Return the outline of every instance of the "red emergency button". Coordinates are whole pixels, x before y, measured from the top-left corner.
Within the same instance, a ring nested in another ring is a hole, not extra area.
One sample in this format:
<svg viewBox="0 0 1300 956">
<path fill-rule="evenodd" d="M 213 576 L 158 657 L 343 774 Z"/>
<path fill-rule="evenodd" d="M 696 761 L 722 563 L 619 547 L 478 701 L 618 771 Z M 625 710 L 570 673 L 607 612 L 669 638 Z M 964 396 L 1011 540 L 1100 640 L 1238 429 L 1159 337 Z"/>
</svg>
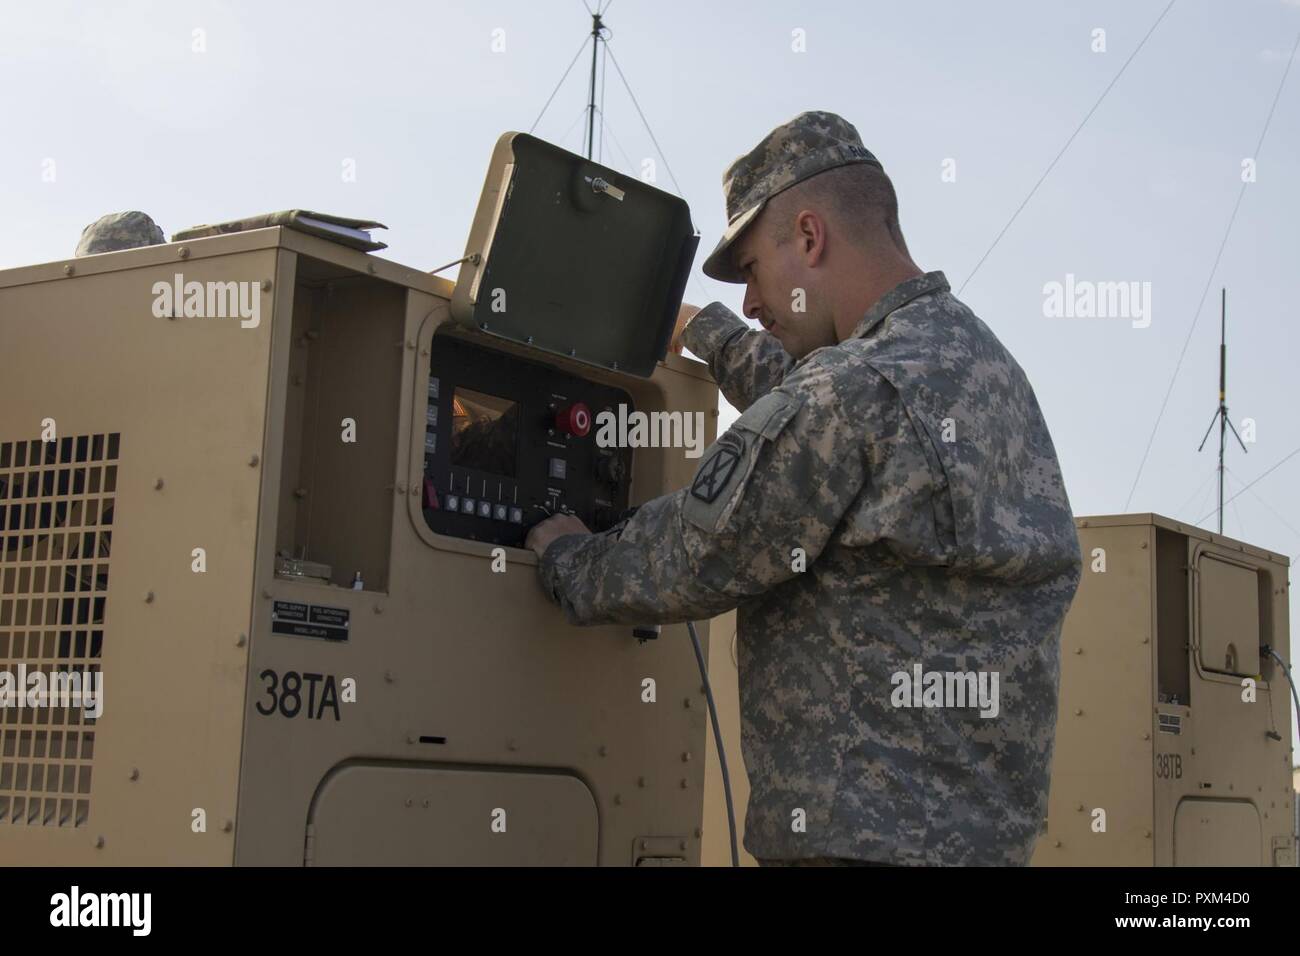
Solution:
<svg viewBox="0 0 1300 956">
<path fill-rule="evenodd" d="M 559 431 L 578 437 L 584 437 L 589 433 L 592 422 L 590 410 L 586 404 L 581 402 L 576 402 L 557 412 L 555 420 L 556 427 Z"/>
</svg>

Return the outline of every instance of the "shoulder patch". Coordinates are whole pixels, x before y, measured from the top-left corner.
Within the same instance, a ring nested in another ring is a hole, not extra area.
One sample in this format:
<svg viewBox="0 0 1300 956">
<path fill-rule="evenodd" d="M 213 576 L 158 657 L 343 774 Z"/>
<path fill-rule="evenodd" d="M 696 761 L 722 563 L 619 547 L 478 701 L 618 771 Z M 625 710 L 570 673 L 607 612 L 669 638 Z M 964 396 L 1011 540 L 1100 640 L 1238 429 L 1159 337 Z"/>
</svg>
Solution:
<svg viewBox="0 0 1300 956">
<path fill-rule="evenodd" d="M 711 505 L 727 486 L 745 451 L 745 441 L 739 434 L 729 433 L 723 435 L 716 444 L 713 452 L 700 467 L 690 489 L 692 497 Z"/>
<path fill-rule="evenodd" d="M 683 517 L 697 528 L 708 533 L 716 533 L 727 526 L 732 514 L 742 499 L 763 447 L 776 439 L 802 406 L 801 399 L 782 392 L 770 392 L 751 405 L 709 449 L 690 486 L 682 507 Z"/>
</svg>

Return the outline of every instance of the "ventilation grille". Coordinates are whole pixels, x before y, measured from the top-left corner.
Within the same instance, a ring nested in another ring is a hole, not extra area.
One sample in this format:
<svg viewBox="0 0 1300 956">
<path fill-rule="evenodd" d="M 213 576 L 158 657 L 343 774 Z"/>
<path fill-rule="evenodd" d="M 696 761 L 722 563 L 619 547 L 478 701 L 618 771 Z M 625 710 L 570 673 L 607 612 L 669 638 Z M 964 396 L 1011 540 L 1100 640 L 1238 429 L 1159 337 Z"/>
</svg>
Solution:
<svg viewBox="0 0 1300 956">
<path fill-rule="evenodd" d="M 21 675 L 43 674 L 100 674 L 119 442 L 118 433 L 57 439 L 0 443 L 0 681 L 8 674 L 12 692 L 7 706 L 0 707 L 0 825 L 83 827 L 89 817 L 96 720 L 76 701 L 47 700 L 28 707 L 27 686 L 18 686 Z"/>
</svg>

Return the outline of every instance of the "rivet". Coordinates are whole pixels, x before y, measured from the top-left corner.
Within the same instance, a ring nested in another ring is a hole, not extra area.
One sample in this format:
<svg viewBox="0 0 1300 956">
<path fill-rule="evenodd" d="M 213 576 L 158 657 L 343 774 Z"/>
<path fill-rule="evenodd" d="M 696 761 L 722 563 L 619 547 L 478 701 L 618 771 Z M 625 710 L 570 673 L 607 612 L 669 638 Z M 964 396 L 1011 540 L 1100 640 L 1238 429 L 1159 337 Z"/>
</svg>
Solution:
<svg viewBox="0 0 1300 956">
<path fill-rule="evenodd" d="M 371 275 L 376 273 L 376 268 L 373 262 L 367 264 L 368 271 Z"/>
<path fill-rule="evenodd" d="M 155 597 L 154 592 L 150 591 L 145 593 L 144 599 L 145 603 L 153 603 Z"/>
<path fill-rule="evenodd" d="M 409 350 L 414 350 L 416 347 L 416 342 L 413 340 L 406 340 L 406 348 Z"/>
<path fill-rule="evenodd" d="M 683 752 L 681 755 L 682 762 L 689 762 L 691 758 L 691 754 L 688 752 Z"/>
<path fill-rule="evenodd" d="M 702 828 L 696 827 L 694 830 L 694 835 L 696 839 L 702 838 Z"/>
<path fill-rule="evenodd" d="M 247 642 L 247 635 L 243 633 L 240 633 L 237 638 L 236 643 L 236 647 L 244 647 Z"/>
<path fill-rule="evenodd" d="M 385 682 L 389 683 L 393 683 L 395 679 L 391 671 L 392 670 L 385 670 L 383 675 Z"/>
<path fill-rule="evenodd" d="M 405 494 L 407 489 L 405 483 L 399 483 L 396 487 L 397 492 L 400 494 Z"/>
<path fill-rule="evenodd" d="M 294 496 L 300 499 L 305 498 L 308 494 L 308 490 L 305 488 L 296 488 L 294 492 Z"/>
<path fill-rule="evenodd" d="M 417 741 L 415 735 L 408 734 L 406 739 L 408 744 L 413 744 Z"/>
<path fill-rule="evenodd" d="M 373 610 L 375 614 L 383 614 L 383 607 L 379 604 L 374 604 Z"/>
<path fill-rule="evenodd" d="M 681 789 L 688 789 L 688 780 L 685 778 L 681 778 L 680 785 Z"/>
<path fill-rule="evenodd" d="M 421 356 L 427 356 L 430 354 L 430 350 L 426 347 L 426 348 L 421 349 Z"/>
<path fill-rule="evenodd" d="M 602 744 L 598 748 L 598 755 L 602 757 L 607 756 L 608 751 L 606 746 Z"/>
<path fill-rule="evenodd" d="M 513 739 L 508 739 L 506 743 L 507 750 L 513 752 L 518 750 L 519 748 L 517 741 Z"/>
<path fill-rule="evenodd" d="M 162 477 L 157 478 L 154 486 L 155 490 L 161 490 L 164 486 L 164 479 Z"/>
<path fill-rule="evenodd" d="M 261 594 L 264 599 L 272 599 L 272 593 L 267 589 L 263 589 Z"/>
<path fill-rule="evenodd" d="M 271 279 L 264 279 L 261 283 L 261 287 L 263 291 L 268 292 L 273 288 L 273 284 Z"/>
<path fill-rule="evenodd" d="M 1082 655 L 1083 651 L 1083 647 L 1076 647 L 1075 651 L 1073 652 L 1077 655 Z"/>
<path fill-rule="evenodd" d="M 622 805 L 622 799 L 621 795 L 616 793 L 613 797 L 613 801 L 614 805 Z"/>
<path fill-rule="evenodd" d="M 1076 708 L 1074 712 L 1075 716 L 1080 716 L 1083 714 L 1083 710 L 1080 708 Z"/>
<path fill-rule="evenodd" d="M 637 786 L 640 788 L 644 788 L 646 785 L 646 779 L 643 775 L 637 778 Z"/>
<path fill-rule="evenodd" d="M 255 454 L 249 457 L 248 464 L 251 467 L 256 467 L 259 463 L 260 459 L 258 455 Z"/>
<path fill-rule="evenodd" d="M 318 339 L 320 334 L 318 330 L 314 329 L 310 329 L 306 331 L 305 335 L 308 340 L 314 341 Z"/>
<path fill-rule="evenodd" d="M 69 276 L 73 275 L 75 271 L 75 267 L 71 264 L 65 264 L 63 268 L 64 274 Z"/>
<path fill-rule="evenodd" d="M 179 258 L 183 259 L 187 259 L 190 254 L 188 247 L 182 246 L 177 250 L 177 254 Z"/>
<path fill-rule="evenodd" d="M 1149 740 L 1150 738 L 1150 733 L 1148 732 L 1144 732 L 1142 736 L 1143 741 L 1144 740 Z"/>
<path fill-rule="evenodd" d="M 139 779 L 140 773 L 137 768 L 132 768 L 129 773 L 129 778 L 131 781 L 135 781 Z"/>
<path fill-rule="evenodd" d="M 427 798 L 422 801 L 422 807 L 427 809 L 431 806 L 431 801 Z"/>
<path fill-rule="evenodd" d="M 1077 812 L 1082 812 L 1086 809 L 1083 803 L 1079 803 L 1076 808 Z"/>
<path fill-rule="evenodd" d="M 413 807 L 413 801 L 411 798 L 407 798 L 404 803 L 407 808 Z"/>
<path fill-rule="evenodd" d="M 228 819 L 223 822 L 222 831 L 228 833 L 233 831 L 233 821 Z"/>
<path fill-rule="evenodd" d="M 691 707 L 691 700 L 687 697 L 683 702 L 685 708 L 688 709 Z"/>
<path fill-rule="evenodd" d="M 1150 830 L 1144 830 L 1144 838 L 1150 839 L 1152 834 Z"/>
<path fill-rule="evenodd" d="M 679 850 L 684 851 L 688 848 L 685 840 L 679 842 Z"/>
<path fill-rule="evenodd" d="M 105 839 L 102 835 L 98 835 L 95 840 L 94 845 L 95 849 L 100 849 L 104 847 L 105 843 Z"/>
<path fill-rule="evenodd" d="M 1056 840 L 1053 844 L 1055 848 L 1060 848 L 1062 847 L 1062 843 L 1060 840 Z"/>
</svg>

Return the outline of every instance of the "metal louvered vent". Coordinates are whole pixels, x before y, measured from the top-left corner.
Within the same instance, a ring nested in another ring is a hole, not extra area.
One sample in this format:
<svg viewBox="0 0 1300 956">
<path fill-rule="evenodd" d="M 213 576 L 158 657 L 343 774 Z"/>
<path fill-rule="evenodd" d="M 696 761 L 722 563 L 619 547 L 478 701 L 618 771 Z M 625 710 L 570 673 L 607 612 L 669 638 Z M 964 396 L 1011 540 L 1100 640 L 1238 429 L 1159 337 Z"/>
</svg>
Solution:
<svg viewBox="0 0 1300 956">
<path fill-rule="evenodd" d="M 76 694 L 102 680 L 101 663 L 119 443 L 117 433 L 32 441 L 0 442 L 0 825 L 79 827 L 87 823 L 90 807 L 92 766 L 95 747 L 95 708 Z M 34 696 L 43 683 L 51 695 Z"/>
</svg>

